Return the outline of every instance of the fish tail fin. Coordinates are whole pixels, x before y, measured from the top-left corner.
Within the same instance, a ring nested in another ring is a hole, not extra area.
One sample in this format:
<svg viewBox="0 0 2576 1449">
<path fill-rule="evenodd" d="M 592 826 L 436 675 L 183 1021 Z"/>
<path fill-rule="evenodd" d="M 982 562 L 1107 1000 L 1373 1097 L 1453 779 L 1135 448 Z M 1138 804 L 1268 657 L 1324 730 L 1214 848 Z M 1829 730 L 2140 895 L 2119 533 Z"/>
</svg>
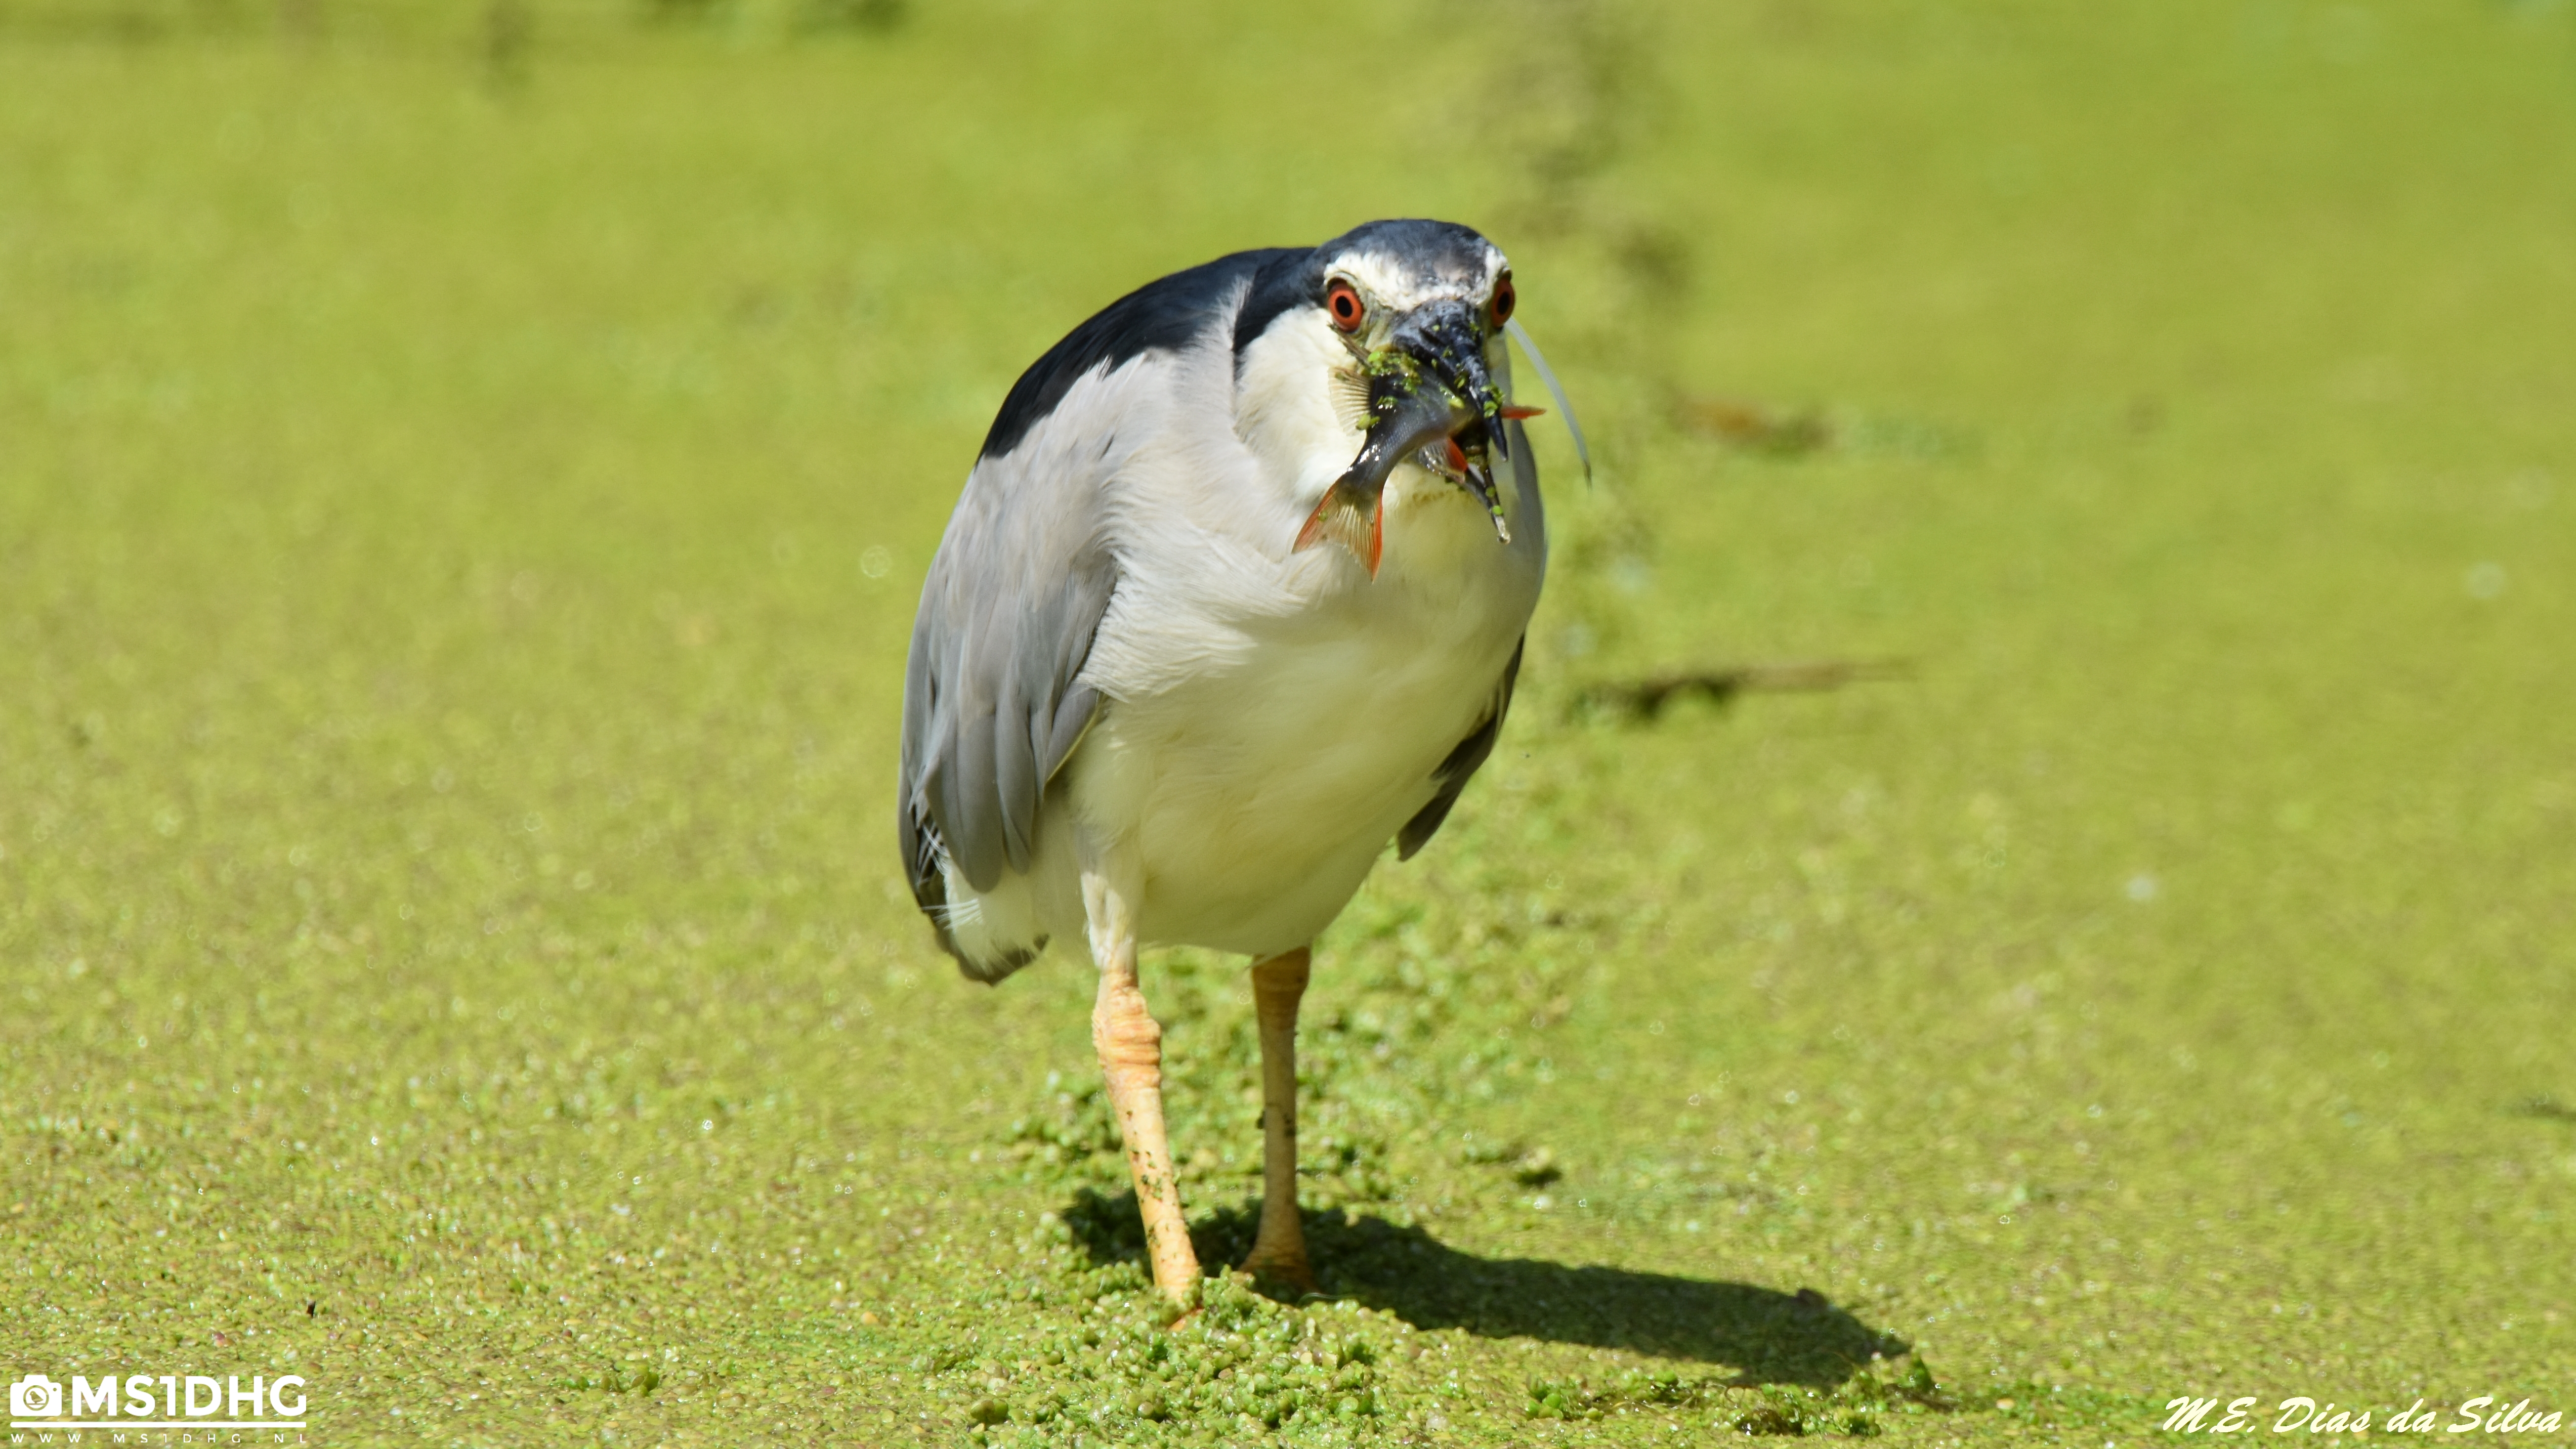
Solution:
<svg viewBox="0 0 2576 1449">
<path fill-rule="evenodd" d="M 1382 554 L 1384 490 L 1372 497 L 1345 479 L 1336 481 L 1301 528 L 1291 551 L 1302 552 L 1328 540 L 1344 544 L 1375 578 Z"/>
</svg>

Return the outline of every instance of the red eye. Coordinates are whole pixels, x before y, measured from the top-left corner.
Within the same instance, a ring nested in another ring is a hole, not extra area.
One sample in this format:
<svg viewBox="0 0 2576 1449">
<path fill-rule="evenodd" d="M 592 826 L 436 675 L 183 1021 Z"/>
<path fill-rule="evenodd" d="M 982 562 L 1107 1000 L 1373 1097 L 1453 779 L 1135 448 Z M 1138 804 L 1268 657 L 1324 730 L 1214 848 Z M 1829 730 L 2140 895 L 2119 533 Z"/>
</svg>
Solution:
<svg viewBox="0 0 2576 1449">
<path fill-rule="evenodd" d="M 1507 322 L 1513 313 L 1516 303 L 1516 291 L 1510 275 L 1507 271 L 1497 280 L 1490 304 L 1491 323 L 1498 327 Z"/>
<path fill-rule="evenodd" d="M 1335 280 L 1327 287 L 1326 306 L 1336 327 L 1346 333 L 1356 332 L 1365 320 L 1366 308 L 1353 286 L 1346 281 Z"/>
</svg>

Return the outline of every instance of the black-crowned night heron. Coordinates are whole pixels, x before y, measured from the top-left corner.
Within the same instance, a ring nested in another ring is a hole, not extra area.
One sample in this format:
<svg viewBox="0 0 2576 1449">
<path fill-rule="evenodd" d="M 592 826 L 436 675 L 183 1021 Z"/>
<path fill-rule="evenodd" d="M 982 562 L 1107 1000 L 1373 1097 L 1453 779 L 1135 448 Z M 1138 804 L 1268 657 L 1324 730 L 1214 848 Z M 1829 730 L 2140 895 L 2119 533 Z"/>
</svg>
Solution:
<svg viewBox="0 0 2576 1449">
<path fill-rule="evenodd" d="M 967 976 L 992 983 L 1029 962 L 1053 936 L 1084 932 L 1099 971 L 1093 1035 L 1129 1160 L 1158 1288 L 1186 1306 L 1200 1276 L 1176 1192 L 1160 1097 L 1160 1033 L 1138 984 L 1140 943 L 1183 944 L 1250 955 L 1263 1054 L 1265 1197 L 1249 1271 L 1311 1287 L 1296 1201 L 1294 1027 L 1315 938 L 1349 900 L 1391 838 L 1408 858 L 1436 831 L 1494 745 L 1547 561 L 1541 495 L 1510 388 L 1505 342 L 1515 291 L 1503 254 L 1462 225 L 1404 219 L 1372 223 L 1316 248 L 1241 252 L 1152 282 L 1084 322 L 1021 375 L 996 416 L 929 573 L 909 653 L 898 813 L 901 846 L 917 899 Z"/>
</svg>

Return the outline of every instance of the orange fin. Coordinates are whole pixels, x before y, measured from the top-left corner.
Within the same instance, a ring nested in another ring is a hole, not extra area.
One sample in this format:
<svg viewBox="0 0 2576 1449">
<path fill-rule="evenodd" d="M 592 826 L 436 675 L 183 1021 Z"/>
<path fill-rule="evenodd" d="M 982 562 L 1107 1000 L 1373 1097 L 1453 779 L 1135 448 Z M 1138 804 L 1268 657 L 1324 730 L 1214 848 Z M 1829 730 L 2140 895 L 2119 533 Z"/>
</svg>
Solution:
<svg viewBox="0 0 2576 1449">
<path fill-rule="evenodd" d="M 1301 528 L 1292 550 L 1299 553 L 1328 540 L 1343 544 L 1375 576 L 1379 567 L 1383 542 L 1383 489 L 1373 499 L 1345 481 L 1336 481 Z"/>
<path fill-rule="evenodd" d="M 1500 409 L 1502 417 L 1511 420 L 1521 420 L 1542 415 L 1547 411 L 1543 408 L 1515 405 L 1506 405 Z"/>
</svg>

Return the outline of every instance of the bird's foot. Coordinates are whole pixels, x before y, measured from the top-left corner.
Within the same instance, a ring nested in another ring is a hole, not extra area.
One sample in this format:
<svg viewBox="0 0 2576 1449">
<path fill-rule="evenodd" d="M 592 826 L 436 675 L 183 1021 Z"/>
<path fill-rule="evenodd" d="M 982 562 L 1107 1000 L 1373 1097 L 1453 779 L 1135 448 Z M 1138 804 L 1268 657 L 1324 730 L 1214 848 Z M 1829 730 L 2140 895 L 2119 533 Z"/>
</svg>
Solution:
<svg viewBox="0 0 2576 1449">
<path fill-rule="evenodd" d="M 1186 1315 L 1197 1310 L 1200 1299 L 1201 1270 L 1184 1229 L 1159 1234 L 1149 1226 L 1149 1247 L 1155 1284 L 1172 1313 Z M 1176 1202 L 1168 1214 L 1175 1224 L 1180 1219 Z"/>
<path fill-rule="evenodd" d="M 1240 1266 L 1240 1270 L 1258 1282 L 1291 1289 L 1301 1294 L 1316 1294 L 1320 1290 L 1302 1248 L 1287 1250 L 1265 1250 L 1258 1245 Z"/>
</svg>

